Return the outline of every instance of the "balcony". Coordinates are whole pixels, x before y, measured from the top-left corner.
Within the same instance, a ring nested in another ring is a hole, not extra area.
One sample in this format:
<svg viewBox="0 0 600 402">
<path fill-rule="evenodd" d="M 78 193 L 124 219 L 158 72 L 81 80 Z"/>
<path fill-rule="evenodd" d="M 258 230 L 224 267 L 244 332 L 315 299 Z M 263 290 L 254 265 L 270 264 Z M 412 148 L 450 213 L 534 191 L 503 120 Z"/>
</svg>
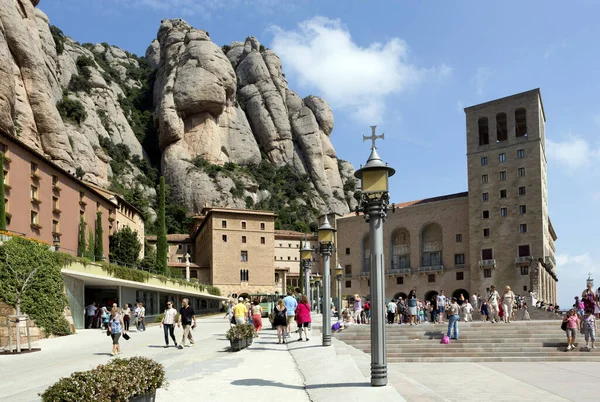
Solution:
<svg viewBox="0 0 600 402">
<path fill-rule="evenodd" d="M 515 264 L 518 266 L 530 266 L 534 259 L 532 256 L 523 256 L 521 257 L 516 257 L 515 260 Z"/>
<path fill-rule="evenodd" d="M 410 274 L 412 270 L 410 269 L 412 268 L 394 268 L 395 266 L 393 263 L 392 266 L 393 268 L 388 270 L 386 273 L 386 274 L 391 275 L 397 275 Z"/>
<path fill-rule="evenodd" d="M 555 257 L 550 255 L 549 255 L 545 257 L 545 261 L 546 265 L 547 265 L 551 268 L 555 267 L 556 265 Z"/>
<path fill-rule="evenodd" d="M 490 267 L 495 268 L 496 266 L 496 260 L 494 259 L 490 259 L 488 260 L 480 260 L 479 263 L 479 267 Z"/>
<path fill-rule="evenodd" d="M 418 273 L 440 272 L 442 272 L 444 268 L 443 265 L 434 265 L 432 266 L 428 266 L 418 267 L 417 270 Z"/>
<path fill-rule="evenodd" d="M 361 273 L 360 271 L 359 277 L 362 278 L 369 278 L 371 274 L 371 272 L 369 271 L 362 271 Z"/>
</svg>

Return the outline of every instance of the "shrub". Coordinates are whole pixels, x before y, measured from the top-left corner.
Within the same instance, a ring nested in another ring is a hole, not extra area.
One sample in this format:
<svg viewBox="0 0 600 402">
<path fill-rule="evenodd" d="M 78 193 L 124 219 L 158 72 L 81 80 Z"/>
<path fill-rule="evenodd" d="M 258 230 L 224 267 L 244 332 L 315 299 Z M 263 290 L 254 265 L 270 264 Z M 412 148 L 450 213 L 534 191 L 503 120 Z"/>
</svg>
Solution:
<svg viewBox="0 0 600 402">
<path fill-rule="evenodd" d="M 223 45 L 221 48 L 221 49 L 224 54 L 228 54 L 226 53 L 230 51 L 228 50 L 231 50 L 231 46 L 227 45 Z"/>
<path fill-rule="evenodd" d="M 61 100 L 59 100 L 56 106 L 59 113 L 63 121 L 70 121 L 79 124 L 87 118 L 87 114 L 84 107 L 82 103 L 78 100 L 71 99 L 64 95 Z"/>
<path fill-rule="evenodd" d="M 127 359 L 116 358 L 106 365 L 100 365 L 91 370 L 83 372 L 75 372 L 70 376 L 61 379 L 39 395 L 43 401 L 93 401 L 100 402 L 123 401 L 154 392 L 159 388 L 166 385 L 164 366 L 156 361 L 143 357 L 134 357 Z"/>
<path fill-rule="evenodd" d="M 66 37 L 60 29 L 54 25 L 50 25 L 50 31 L 52 36 L 55 43 L 56 50 L 59 55 L 63 53 L 64 51 L 64 42 L 66 41 Z"/>
</svg>

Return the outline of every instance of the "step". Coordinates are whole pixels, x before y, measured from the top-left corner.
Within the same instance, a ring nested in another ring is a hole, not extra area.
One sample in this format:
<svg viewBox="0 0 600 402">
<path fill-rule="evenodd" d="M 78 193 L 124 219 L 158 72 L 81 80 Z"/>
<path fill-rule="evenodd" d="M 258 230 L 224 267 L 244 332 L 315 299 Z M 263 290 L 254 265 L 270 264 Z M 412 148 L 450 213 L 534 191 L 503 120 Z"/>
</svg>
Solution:
<svg viewBox="0 0 600 402">
<path fill-rule="evenodd" d="M 484 334 L 467 334 L 459 331 L 459 336 L 461 339 L 470 340 L 480 339 L 501 342 L 510 342 L 515 340 L 516 338 L 521 339 L 555 339 L 560 338 L 565 339 L 564 334 L 529 334 L 525 335 L 523 334 L 513 337 L 506 337 L 495 335 L 487 336 Z M 442 338 L 444 334 L 439 333 L 437 334 L 423 335 L 416 334 L 412 336 L 402 336 L 386 335 L 386 341 L 388 342 L 420 340 L 438 340 Z M 371 337 L 369 336 L 353 336 L 349 335 L 345 336 L 336 336 L 335 337 L 343 341 L 370 341 Z"/>
<path fill-rule="evenodd" d="M 505 357 L 414 357 L 408 358 L 396 357 L 387 359 L 388 364 L 391 363 L 427 363 L 448 362 L 452 362 L 456 363 L 461 362 L 550 362 L 548 361 L 559 362 L 563 361 L 568 362 L 600 362 L 600 355 L 579 354 L 575 353 L 572 354 L 564 352 L 563 356 L 552 356 L 530 357 L 519 356 Z"/>
</svg>

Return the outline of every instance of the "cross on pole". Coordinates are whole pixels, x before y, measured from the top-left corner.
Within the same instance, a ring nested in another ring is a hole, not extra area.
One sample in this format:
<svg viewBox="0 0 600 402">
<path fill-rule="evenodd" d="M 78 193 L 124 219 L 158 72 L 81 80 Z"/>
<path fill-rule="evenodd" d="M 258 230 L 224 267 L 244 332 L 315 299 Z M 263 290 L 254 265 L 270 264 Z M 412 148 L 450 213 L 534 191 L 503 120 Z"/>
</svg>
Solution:
<svg viewBox="0 0 600 402">
<path fill-rule="evenodd" d="M 376 148 L 376 146 L 375 141 L 378 139 L 384 139 L 384 133 L 383 133 L 380 135 L 376 135 L 375 131 L 377 126 L 370 126 L 372 131 L 372 135 L 370 136 L 364 136 L 363 134 L 363 142 L 369 140 L 373 141 L 372 142 L 372 148 Z"/>
</svg>

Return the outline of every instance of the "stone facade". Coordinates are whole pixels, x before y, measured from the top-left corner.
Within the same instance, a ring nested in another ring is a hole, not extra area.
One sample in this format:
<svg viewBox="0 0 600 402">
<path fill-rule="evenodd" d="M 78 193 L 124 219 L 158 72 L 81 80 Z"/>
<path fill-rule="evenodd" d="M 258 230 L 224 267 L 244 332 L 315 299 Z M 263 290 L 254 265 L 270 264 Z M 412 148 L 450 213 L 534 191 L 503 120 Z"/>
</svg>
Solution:
<svg viewBox="0 0 600 402">
<path fill-rule="evenodd" d="M 316 236 L 308 235 L 304 233 L 284 230 L 276 230 L 274 236 L 275 256 L 274 258 L 276 270 L 282 270 L 286 272 L 286 286 L 297 287 L 302 285 L 300 282 L 300 271 L 301 267 L 300 250 L 303 246 L 303 241 L 308 241 L 309 245 L 313 251 L 311 266 L 311 273 L 315 273 L 320 272 L 320 256 L 318 250 L 318 244 Z"/>
</svg>

